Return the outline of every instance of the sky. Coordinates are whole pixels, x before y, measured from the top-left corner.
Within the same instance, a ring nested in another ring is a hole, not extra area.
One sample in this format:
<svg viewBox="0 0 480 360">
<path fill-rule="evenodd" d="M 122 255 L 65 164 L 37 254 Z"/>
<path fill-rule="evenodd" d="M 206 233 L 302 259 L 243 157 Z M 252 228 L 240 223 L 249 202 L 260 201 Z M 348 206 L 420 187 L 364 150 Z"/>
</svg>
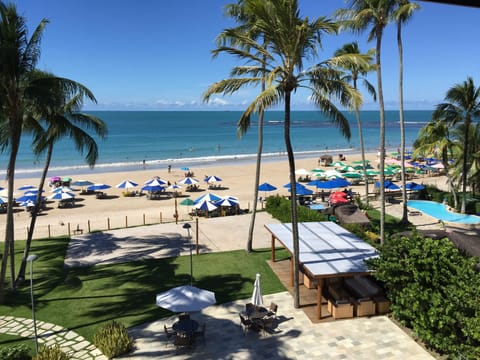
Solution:
<svg viewBox="0 0 480 360">
<path fill-rule="evenodd" d="M 202 95 L 212 83 L 229 77 L 232 67 L 243 64 L 233 57 L 225 54 L 213 59 L 210 52 L 215 48 L 215 38 L 223 29 L 236 25 L 224 15 L 224 6 L 235 0 L 139 0 L 134 2 L 125 0 L 87 0 L 77 1 L 55 0 L 14 0 L 19 13 L 25 17 L 31 33 L 43 17 L 49 20 L 42 39 L 39 68 L 79 82 L 93 91 L 98 104 L 86 103 L 84 110 L 243 110 L 258 92 L 259 88 L 245 88 L 230 96 L 213 96 L 208 105 L 202 101 Z M 480 48 L 478 44 L 480 9 L 432 3 L 420 1 L 421 8 L 404 27 L 403 35 L 404 53 L 404 107 L 410 110 L 429 110 L 442 101 L 449 88 L 471 77 L 480 86 Z M 395 25 L 390 25 L 385 32 L 382 46 L 383 86 L 386 109 L 398 109 L 398 55 Z M 375 47 L 375 42 L 366 42 L 366 35 L 343 34 L 325 36 L 322 41 L 323 46 L 317 59 L 305 63 L 306 66 L 330 58 L 337 49 L 349 42 L 358 41 L 362 52 Z M 300 12 L 311 19 L 321 16 L 332 17 L 335 10 L 346 6 L 344 0 L 299 0 Z M 292 110 L 306 110 L 313 109 L 308 100 L 308 93 L 299 91 L 292 100 Z M 376 110 L 379 106 L 365 95 L 363 110 Z M 376 86 L 376 74 L 368 75 L 368 80 Z"/>
</svg>

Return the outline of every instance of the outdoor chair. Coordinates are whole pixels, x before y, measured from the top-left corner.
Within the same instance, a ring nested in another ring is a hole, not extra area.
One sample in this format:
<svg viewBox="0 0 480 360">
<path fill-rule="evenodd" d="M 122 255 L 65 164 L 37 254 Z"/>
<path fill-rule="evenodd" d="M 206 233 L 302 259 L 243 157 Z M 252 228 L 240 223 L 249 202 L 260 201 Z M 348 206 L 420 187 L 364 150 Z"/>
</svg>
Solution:
<svg viewBox="0 0 480 360">
<path fill-rule="evenodd" d="M 246 313 L 249 314 L 253 313 L 255 309 L 255 308 L 254 304 L 250 303 L 247 303 L 245 307 L 246 309 Z"/>
<path fill-rule="evenodd" d="M 166 347 L 170 342 L 171 344 L 171 338 L 175 336 L 176 334 L 174 332 L 170 332 L 165 324 L 164 325 L 164 329 L 166 336 L 167 339 L 165 345 Z"/>
<path fill-rule="evenodd" d="M 267 333 L 265 332 L 272 332 L 274 327 L 274 318 L 272 317 L 267 317 L 263 319 L 258 323 L 258 324 L 264 335 Z"/>
<path fill-rule="evenodd" d="M 189 336 L 180 336 L 178 335 L 175 337 L 174 344 L 177 348 L 177 349 L 183 347 L 191 347 L 192 343 L 192 338 Z"/>
<path fill-rule="evenodd" d="M 239 314 L 241 324 L 243 332 L 245 333 L 247 329 L 251 327 L 252 325 L 252 321 L 249 319 L 242 316 L 242 314 Z"/>
<path fill-rule="evenodd" d="M 278 305 L 276 303 L 272 302 L 271 303 L 268 310 L 267 316 L 274 316 L 276 318 L 277 311 L 278 309 Z"/>
</svg>

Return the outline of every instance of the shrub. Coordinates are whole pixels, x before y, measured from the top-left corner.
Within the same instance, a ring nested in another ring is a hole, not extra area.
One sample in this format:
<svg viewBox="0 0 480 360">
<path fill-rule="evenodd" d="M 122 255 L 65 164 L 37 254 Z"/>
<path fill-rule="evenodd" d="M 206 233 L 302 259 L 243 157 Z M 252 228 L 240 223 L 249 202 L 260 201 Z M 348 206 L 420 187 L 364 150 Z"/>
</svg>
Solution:
<svg viewBox="0 0 480 360">
<path fill-rule="evenodd" d="M 30 350 L 28 346 L 24 344 L 20 344 L 20 345 L 11 346 L 11 347 L 0 348 L 0 359 L 7 360 L 30 360 L 31 358 L 30 354 L 29 353 Z"/>
<path fill-rule="evenodd" d="M 97 331 L 93 338 L 93 342 L 98 349 L 106 356 L 110 359 L 114 357 L 128 353 L 133 349 L 134 341 L 129 335 L 124 325 L 113 321 L 108 323 Z"/>
<path fill-rule="evenodd" d="M 283 198 L 279 196 L 271 196 L 273 197 L 268 197 L 267 202 L 265 209 L 269 213 L 275 218 L 284 223 L 291 223 L 291 204 L 290 200 Z M 297 216 L 298 222 L 305 222 L 324 221 L 326 220 L 326 216 L 320 213 L 315 210 L 311 210 L 304 206 L 297 206 Z"/>
<path fill-rule="evenodd" d="M 31 360 L 70 360 L 71 356 L 68 355 L 62 351 L 58 345 L 54 345 L 56 346 L 48 347 L 43 347 L 39 350 L 38 355 L 34 356 Z"/>
<path fill-rule="evenodd" d="M 429 346 L 442 353 L 450 355 L 461 353 L 466 359 L 478 359 L 480 355 L 480 305 L 479 301 L 480 274 L 475 271 L 476 259 L 464 258 L 448 239 L 434 240 L 414 234 L 412 236 L 389 239 L 380 250 L 380 258 L 368 262 L 376 271 L 375 276 L 384 283 L 392 303 L 391 307 L 393 315 L 412 330 Z"/>
</svg>

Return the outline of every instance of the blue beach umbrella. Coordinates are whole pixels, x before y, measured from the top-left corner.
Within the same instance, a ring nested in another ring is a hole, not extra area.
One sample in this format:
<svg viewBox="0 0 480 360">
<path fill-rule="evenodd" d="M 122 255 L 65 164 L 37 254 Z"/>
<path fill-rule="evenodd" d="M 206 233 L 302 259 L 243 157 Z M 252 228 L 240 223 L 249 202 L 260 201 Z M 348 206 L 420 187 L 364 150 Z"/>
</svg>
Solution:
<svg viewBox="0 0 480 360">
<path fill-rule="evenodd" d="M 146 185 L 140 190 L 151 192 L 163 191 L 166 189 L 163 186 L 159 185 Z"/>
<path fill-rule="evenodd" d="M 57 192 L 47 198 L 54 200 L 64 200 L 71 199 L 75 198 L 75 194 L 68 192 Z"/>
<path fill-rule="evenodd" d="M 317 188 L 328 189 L 332 189 L 350 186 L 351 184 L 350 182 L 342 178 L 337 178 L 335 179 L 334 179 L 322 182 L 317 186 Z"/>
<path fill-rule="evenodd" d="M 259 184 L 258 190 L 261 191 L 265 191 L 265 192 L 277 190 L 278 189 L 274 186 L 266 182 L 260 185 Z"/>
<path fill-rule="evenodd" d="M 313 191 L 309 189 L 305 188 L 307 187 L 299 186 L 301 187 L 296 187 L 296 194 L 297 196 L 312 195 L 313 193 Z M 290 192 L 290 189 L 289 190 Z"/>
<path fill-rule="evenodd" d="M 92 185 L 95 184 L 87 180 L 78 180 L 74 182 L 70 185 L 74 186 L 78 186 L 83 187 Z"/>
<path fill-rule="evenodd" d="M 129 180 L 125 180 L 120 183 L 121 184 L 116 185 L 117 188 L 124 189 L 133 188 L 137 186 L 138 186 L 138 184 Z"/>
<path fill-rule="evenodd" d="M 296 188 L 301 187 L 306 187 L 302 184 L 297 182 L 295 184 Z M 291 183 L 286 183 L 288 184 L 284 184 L 283 187 L 289 189 L 291 188 Z"/>
<path fill-rule="evenodd" d="M 97 183 L 92 185 L 91 185 L 87 187 L 87 190 L 90 191 L 94 191 L 105 190 L 111 188 L 111 186 L 106 184 L 101 183 Z"/>
<path fill-rule="evenodd" d="M 405 184 L 405 188 L 408 190 L 415 191 L 417 191 L 425 189 L 425 186 L 420 184 L 418 184 L 414 182 L 410 182 Z"/>
<path fill-rule="evenodd" d="M 0 197 L 0 204 L 4 204 L 7 203 L 7 199 L 6 201 L 3 197 Z"/>
<path fill-rule="evenodd" d="M 36 189 L 38 188 L 32 185 L 25 185 L 20 187 L 17 189 L 23 191 Z"/>
<path fill-rule="evenodd" d="M 181 167 L 180 170 L 185 171 L 189 171 L 190 169 L 191 168 L 184 166 L 186 167 Z"/>
<path fill-rule="evenodd" d="M 384 188 L 387 190 L 399 190 L 400 188 L 400 187 L 389 180 L 385 180 L 384 183 Z M 378 180 L 375 184 L 375 187 L 380 187 L 380 183 Z"/>
<path fill-rule="evenodd" d="M 222 181 L 222 179 L 214 175 L 213 176 L 209 176 L 204 179 L 204 181 L 208 183 L 213 182 L 218 182 Z"/>
<path fill-rule="evenodd" d="M 196 208 L 196 209 L 209 212 L 214 210 L 218 208 L 218 206 L 207 200 L 204 200 L 200 202 L 195 204 L 194 203 L 194 208 Z"/>
<path fill-rule="evenodd" d="M 36 194 L 33 194 L 29 195 L 24 195 L 16 199 L 17 202 L 21 203 L 29 201 L 35 202 L 37 198 L 37 196 Z"/>
</svg>

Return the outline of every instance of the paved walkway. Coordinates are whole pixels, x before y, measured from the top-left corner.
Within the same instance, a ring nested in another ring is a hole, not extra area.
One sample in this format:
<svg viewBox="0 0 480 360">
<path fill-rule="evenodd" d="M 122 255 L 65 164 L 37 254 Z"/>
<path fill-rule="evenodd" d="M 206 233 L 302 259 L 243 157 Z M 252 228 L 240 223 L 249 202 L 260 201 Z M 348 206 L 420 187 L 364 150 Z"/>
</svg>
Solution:
<svg viewBox="0 0 480 360">
<path fill-rule="evenodd" d="M 106 360 L 107 358 L 92 344 L 76 333 L 57 325 L 40 321 L 36 321 L 38 340 L 39 346 L 42 344 L 48 346 L 52 346 L 56 344 L 66 353 L 71 355 L 73 360 Z M 34 339 L 33 319 L 8 316 L 0 316 L 0 333 L 20 336 Z"/>
<path fill-rule="evenodd" d="M 199 313 L 195 313 L 191 316 L 200 323 L 206 323 L 205 343 L 200 341 L 191 349 L 177 349 L 167 341 L 163 328 L 164 324 L 170 327 L 176 318 L 174 317 L 163 319 L 128 330 L 136 340 L 136 350 L 131 354 L 122 358 L 135 360 L 152 359 L 240 359 L 337 359 L 370 360 L 376 359 L 389 360 L 430 360 L 434 358 L 386 316 L 365 317 L 314 324 L 308 318 L 302 310 L 293 308 L 293 299 L 287 291 L 263 296 L 264 303 L 269 305 L 272 301 L 278 304 L 277 321 L 274 333 L 263 334 L 252 330 L 244 333 L 240 327 L 239 312 L 243 310 L 248 300 L 241 300 L 217 306 L 212 306 Z"/>
</svg>

